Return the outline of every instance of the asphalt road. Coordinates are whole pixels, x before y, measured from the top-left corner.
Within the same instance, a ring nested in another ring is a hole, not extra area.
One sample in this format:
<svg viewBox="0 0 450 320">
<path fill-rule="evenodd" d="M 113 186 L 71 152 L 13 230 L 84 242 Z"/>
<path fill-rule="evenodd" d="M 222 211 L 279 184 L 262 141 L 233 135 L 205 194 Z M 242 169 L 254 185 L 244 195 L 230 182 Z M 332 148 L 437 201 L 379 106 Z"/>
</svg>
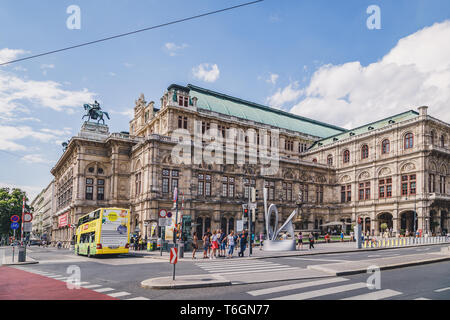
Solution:
<svg viewBox="0 0 450 320">
<path fill-rule="evenodd" d="M 418 298 L 435 299 L 450 299 L 450 261 L 406 268 L 382 271 L 380 279 L 381 286 L 380 290 L 369 290 L 366 283 L 370 275 L 364 274 L 341 277 L 331 277 L 323 279 L 312 279 L 300 281 L 285 281 L 240 285 L 225 287 L 172 290 L 154 290 L 140 288 L 140 282 L 149 278 L 171 276 L 173 268 L 168 262 L 150 258 L 136 257 L 132 255 L 115 258 L 95 258 L 79 257 L 66 250 L 32 247 L 29 255 L 41 263 L 34 265 L 21 266 L 21 270 L 27 270 L 66 277 L 70 275 L 68 268 L 73 265 L 79 268 L 82 282 L 87 282 L 97 288 L 109 288 L 119 292 L 128 293 L 127 297 L 140 297 L 149 299 L 202 300 L 232 300 L 299 299 L 320 299 L 333 300 L 354 297 L 364 298 L 413 300 Z M 335 254 L 327 254 L 304 257 L 274 258 L 255 260 L 259 268 L 268 268 L 272 266 L 305 268 L 309 265 L 361 260 L 428 252 L 438 252 L 442 246 L 432 246 L 428 247 L 396 249 L 370 252 L 362 252 Z M 208 273 L 208 265 L 209 261 L 198 260 L 190 262 L 181 262 L 176 266 L 177 276 Z M 232 272 L 239 272 L 241 261 L 244 266 L 245 261 L 236 259 L 232 262 L 236 265 L 231 268 Z M 219 269 L 229 261 L 217 259 L 212 262 Z M 242 277 L 251 277 L 251 273 L 242 272 Z"/>
</svg>

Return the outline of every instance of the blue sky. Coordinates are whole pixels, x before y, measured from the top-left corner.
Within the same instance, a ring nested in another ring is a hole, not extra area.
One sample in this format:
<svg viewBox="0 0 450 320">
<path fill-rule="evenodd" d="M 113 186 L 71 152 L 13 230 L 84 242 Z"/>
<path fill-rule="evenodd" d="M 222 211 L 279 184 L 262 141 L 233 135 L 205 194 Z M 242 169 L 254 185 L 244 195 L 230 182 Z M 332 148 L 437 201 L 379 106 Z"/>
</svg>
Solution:
<svg viewBox="0 0 450 320">
<path fill-rule="evenodd" d="M 430 104 L 432 115 L 450 122 L 445 106 L 450 102 L 447 77 L 450 66 L 449 55 L 433 57 L 436 51 L 450 52 L 448 45 L 450 2 L 446 0 L 409 0 L 383 1 L 347 0 L 343 1 L 319 0 L 266 0 L 255 5 L 90 46 L 14 64 L 0 68 L 0 147 L 0 186 L 16 186 L 24 188 L 34 195 L 52 180 L 50 170 L 62 153 L 61 142 L 78 133 L 83 113 L 82 104 L 96 98 L 113 118 L 109 122 L 111 132 L 128 131 L 129 113 L 141 92 L 150 100 L 158 102 L 164 90 L 172 83 L 185 84 L 189 83 L 267 105 L 280 108 L 319 120 L 350 128 L 372 119 L 407 110 L 426 103 Z M 29 1 L 3 0 L 0 5 L 0 61 L 6 61 L 8 57 L 19 58 L 158 24 L 239 4 L 246 1 L 180 0 L 88 1 L 84 0 L 58 1 L 51 0 Z M 369 16 L 365 11 L 372 4 L 381 8 L 381 30 L 369 30 L 365 24 Z M 68 30 L 66 8 L 77 4 L 81 10 L 81 30 Z M 202 65 L 209 79 L 194 73 Z M 423 87 L 423 82 L 440 82 L 432 87 Z M 409 50 L 423 46 L 422 51 Z M 215 65 L 216 73 L 208 73 Z"/>
</svg>

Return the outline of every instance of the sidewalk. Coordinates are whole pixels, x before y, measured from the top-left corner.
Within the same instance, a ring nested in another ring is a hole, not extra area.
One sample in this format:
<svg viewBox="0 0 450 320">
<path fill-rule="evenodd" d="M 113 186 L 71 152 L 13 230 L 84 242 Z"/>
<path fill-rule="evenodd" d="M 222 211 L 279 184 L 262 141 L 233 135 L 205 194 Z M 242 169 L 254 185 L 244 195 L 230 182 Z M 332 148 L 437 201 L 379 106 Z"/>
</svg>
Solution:
<svg viewBox="0 0 450 320">
<path fill-rule="evenodd" d="M 306 256 L 326 254 L 346 253 L 365 252 L 369 252 L 383 250 L 388 250 L 417 247 L 428 246 L 443 245 L 443 243 L 431 244 L 417 244 L 403 247 L 375 248 L 357 249 L 355 242 L 342 242 L 337 243 L 327 243 L 315 244 L 315 249 L 308 250 L 309 245 L 305 244 L 304 245 L 302 250 L 277 252 L 267 252 L 257 247 L 253 248 L 253 253 L 251 257 L 249 257 L 249 249 L 247 248 L 245 257 L 239 259 L 262 259 L 286 257 L 299 256 Z M 153 251 L 149 252 L 145 251 L 138 251 L 130 250 L 130 255 L 141 256 L 145 258 L 162 259 L 160 260 L 169 261 L 169 253 L 163 251 L 161 256 L 160 251 Z M 202 259 L 203 255 L 203 251 L 197 251 L 196 255 L 197 259 L 192 261 L 192 252 L 185 252 L 184 257 L 178 259 L 179 262 L 196 261 L 203 261 L 207 259 Z M 234 256 L 237 256 L 236 252 Z"/>
<path fill-rule="evenodd" d="M 0 247 L 0 266 L 8 266 L 21 265 L 38 264 L 39 262 L 29 256 L 28 251 L 29 250 L 27 247 L 26 261 L 24 262 L 18 262 L 18 258 L 19 252 L 18 248 L 15 248 L 13 257 L 13 248 L 11 247 Z"/>
</svg>

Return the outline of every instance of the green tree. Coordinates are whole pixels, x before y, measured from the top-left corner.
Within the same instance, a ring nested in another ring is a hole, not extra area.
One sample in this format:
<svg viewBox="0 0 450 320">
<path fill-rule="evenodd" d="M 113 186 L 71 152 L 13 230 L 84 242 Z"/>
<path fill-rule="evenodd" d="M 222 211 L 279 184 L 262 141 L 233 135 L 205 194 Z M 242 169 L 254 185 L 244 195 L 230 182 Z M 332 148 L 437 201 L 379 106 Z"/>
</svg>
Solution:
<svg viewBox="0 0 450 320">
<path fill-rule="evenodd" d="M 13 235 L 13 231 L 10 229 L 11 221 L 11 216 L 15 215 L 22 216 L 22 211 L 23 197 L 25 196 L 27 202 L 26 192 L 16 188 L 12 189 L 8 188 L 0 188 L 0 238 L 7 237 Z M 27 211 L 31 211 L 31 207 L 26 204 L 25 209 Z M 20 231 L 16 232 L 16 239 Z"/>
</svg>

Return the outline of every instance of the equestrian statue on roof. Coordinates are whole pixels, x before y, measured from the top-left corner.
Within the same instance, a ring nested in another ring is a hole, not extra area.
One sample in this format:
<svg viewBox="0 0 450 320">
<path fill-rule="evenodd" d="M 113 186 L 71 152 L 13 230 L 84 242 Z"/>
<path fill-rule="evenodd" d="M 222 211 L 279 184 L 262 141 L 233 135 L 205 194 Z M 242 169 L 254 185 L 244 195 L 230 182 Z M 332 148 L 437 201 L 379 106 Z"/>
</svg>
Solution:
<svg viewBox="0 0 450 320">
<path fill-rule="evenodd" d="M 104 126 L 105 124 L 104 116 L 106 116 L 109 120 L 110 118 L 108 113 L 101 110 L 100 104 L 96 101 L 95 100 L 94 104 L 84 104 L 84 108 L 87 112 L 87 114 L 83 116 L 83 119 L 88 116 L 88 122 L 92 119 L 97 121 L 98 125 L 102 120 Z"/>
</svg>

